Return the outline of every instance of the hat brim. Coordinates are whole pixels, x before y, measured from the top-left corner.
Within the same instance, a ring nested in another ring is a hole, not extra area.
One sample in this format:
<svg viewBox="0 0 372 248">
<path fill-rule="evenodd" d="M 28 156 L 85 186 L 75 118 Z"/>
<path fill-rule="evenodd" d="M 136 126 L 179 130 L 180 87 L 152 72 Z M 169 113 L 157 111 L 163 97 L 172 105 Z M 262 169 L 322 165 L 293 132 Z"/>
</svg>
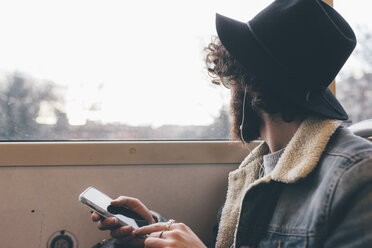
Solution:
<svg viewBox="0 0 372 248">
<path fill-rule="evenodd" d="M 289 76 L 290 74 L 287 69 L 277 62 L 259 42 L 249 29 L 246 23 L 240 22 L 217 13 L 216 16 L 216 26 L 218 37 L 223 45 L 235 59 L 247 69 L 247 71 L 266 82 L 277 83 L 283 82 L 283 80 L 294 80 Z M 348 115 L 330 90 L 325 88 L 316 92 L 312 92 L 305 101 L 298 101 L 294 95 L 292 101 L 302 105 L 307 109 L 311 111 L 333 119 L 348 120 Z M 282 85 L 271 85 L 268 87 L 273 87 L 280 89 Z M 270 68 L 269 74 L 264 68 Z"/>
<path fill-rule="evenodd" d="M 310 93 L 307 100 L 304 105 L 304 107 L 311 111 L 322 115 L 333 119 L 346 120 L 348 119 L 348 116 L 346 112 L 342 106 L 333 94 L 328 88 L 324 89 L 315 93 Z"/>
</svg>

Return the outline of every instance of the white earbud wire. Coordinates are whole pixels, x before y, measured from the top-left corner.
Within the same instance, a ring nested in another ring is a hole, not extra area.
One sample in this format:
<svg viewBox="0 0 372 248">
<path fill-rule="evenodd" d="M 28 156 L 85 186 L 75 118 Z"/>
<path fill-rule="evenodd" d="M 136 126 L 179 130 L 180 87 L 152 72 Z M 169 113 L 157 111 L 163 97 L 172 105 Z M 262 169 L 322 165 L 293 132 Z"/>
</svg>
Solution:
<svg viewBox="0 0 372 248">
<path fill-rule="evenodd" d="M 242 121 L 240 127 L 240 132 L 241 138 L 244 144 L 245 143 L 246 143 L 243 136 L 243 128 L 245 117 L 245 111 L 246 97 L 247 85 L 245 85 L 245 88 L 243 100 L 243 106 Z"/>
</svg>

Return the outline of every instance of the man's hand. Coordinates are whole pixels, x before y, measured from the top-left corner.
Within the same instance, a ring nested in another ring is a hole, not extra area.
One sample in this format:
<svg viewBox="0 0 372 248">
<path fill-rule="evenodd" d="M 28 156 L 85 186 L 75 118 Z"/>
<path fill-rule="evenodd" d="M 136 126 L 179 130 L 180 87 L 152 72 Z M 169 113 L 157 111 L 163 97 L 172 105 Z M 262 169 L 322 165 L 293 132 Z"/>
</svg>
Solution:
<svg viewBox="0 0 372 248">
<path fill-rule="evenodd" d="M 144 243 L 144 248 L 160 248 L 164 247 L 175 248 L 191 248 L 189 247 L 198 248 L 204 248 L 206 247 L 203 243 L 197 236 L 189 227 L 182 223 L 175 223 L 171 225 L 168 231 L 165 231 L 167 227 L 167 223 L 158 223 L 142 227 L 132 232 L 136 235 L 149 235 Z"/>
<path fill-rule="evenodd" d="M 132 247 L 144 247 L 144 238 L 136 238 L 135 234 L 133 233 L 134 229 L 132 226 L 120 226 L 117 219 L 114 217 L 103 219 L 98 213 L 94 212 L 91 216 L 92 220 L 97 223 L 97 227 L 101 230 L 111 230 L 111 236 L 116 239 L 116 244 L 124 244 L 129 245 Z M 112 201 L 110 205 L 119 206 L 124 206 L 140 215 L 151 224 L 155 223 L 151 213 L 145 205 L 140 201 L 138 199 L 124 196 L 120 196 L 120 197 Z"/>
</svg>

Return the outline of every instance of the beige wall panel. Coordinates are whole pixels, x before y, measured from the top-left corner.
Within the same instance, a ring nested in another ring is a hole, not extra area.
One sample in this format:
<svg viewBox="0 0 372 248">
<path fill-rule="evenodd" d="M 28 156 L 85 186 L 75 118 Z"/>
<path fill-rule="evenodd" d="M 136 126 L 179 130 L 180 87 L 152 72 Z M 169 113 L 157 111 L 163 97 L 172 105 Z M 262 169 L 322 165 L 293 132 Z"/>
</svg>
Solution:
<svg viewBox="0 0 372 248">
<path fill-rule="evenodd" d="M 78 165 L 106 165 L 139 164 L 190 164 L 233 163 L 240 162 L 247 154 L 251 150 L 260 143 L 258 142 L 253 142 L 249 145 L 248 149 L 239 142 L 218 141 L 204 142 L 142 142 L 137 142 L 4 142 L 0 143 L 0 166 L 23 166 Z"/>
<path fill-rule="evenodd" d="M 236 168 L 238 164 L 231 164 L 205 165 L 159 165 L 153 166 L 145 165 L 123 166 L 82 166 L 0 167 L 0 189 L 2 221 L 0 223 L 0 238 L 2 242 L 1 247 L 13 248 L 26 247 L 46 247 L 47 240 L 55 231 L 66 230 L 74 234 L 79 243 L 79 247 L 86 248 L 103 239 L 108 237 L 108 232 L 98 231 L 95 226 L 90 220 L 90 211 L 78 201 L 79 194 L 89 186 L 94 186 L 113 197 L 124 195 L 134 196 L 142 200 L 149 208 L 159 211 L 164 217 L 172 218 L 187 224 L 204 239 L 210 239 L 212 227 L 216 221 L 217 211 L 225 199 L 228 172 Z"/>
<path fill-rule="evenodd" d="M 0 247 L 5 248 L 37 247 L 46 247 L 41 242 L 42 222 L 43 218 L 42 217 L 43 213 L 40 211 L 32 213 L 31 209 L 18 203 L 12 206 L 4 209 L 4 207 L 8 206 L 7 199 L 2 198 L 0 208 L 2 212 L 1 217 L 0 228 L 1 226 L 0 232 L 1 242 Z"/>
</svg>

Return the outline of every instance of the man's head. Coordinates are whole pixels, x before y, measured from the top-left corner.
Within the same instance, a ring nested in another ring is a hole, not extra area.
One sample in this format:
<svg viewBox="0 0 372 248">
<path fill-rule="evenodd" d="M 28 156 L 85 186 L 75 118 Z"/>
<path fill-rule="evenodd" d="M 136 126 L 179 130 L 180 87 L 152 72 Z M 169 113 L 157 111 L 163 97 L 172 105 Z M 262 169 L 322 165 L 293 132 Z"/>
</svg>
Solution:
<svg viewBox="0 0 372 248">
<path fill-rule="evenodd" d="M 345 120 L 349 117 L 340 104 L 327 87 L 335 77 L 353 50 L 356 44 L 355 34 L 347 23 L 336 11 L 321 0 L 276 0 L 247 23 L 240 22 L 218 14 L 216 16 L 216 25 L 219 38 L 213 41 L 207 48 L 208 54 L 206 59 L 208 70 L 212 77 L 214 83 L 230 82 L 232 86 L 232 109 L 234 113 L 234 120 L 233 135 L 237 134 L 236 128 L 240 125 L 242 109 L 243 89 L 247 88 L 245 111 L 247 121 L 255 121 L 253 130 L 242 131 L 252 134 L 243 137 L 251 140 L 258 137 L 257 129 L 260 125 L 260 113 L 265 112 L 269 114 L 281 114 L 283 120 L 290 121 L 294 118 L 305 115 L 310 112 L 330 118 Z M 247 116 L 252 114 L 256 117 Z"/>
<path fill-rule="evenodd" d="M 260 137 L 260 131 L 261 121 L 260 113 L 263 112 L 270 114 L 280 114 L 283 120 L 289 122 L 298 118 L 303 118 L 307 115 L 308 111 L 302 107 L 292 103 L 281 92 L 277 92 L 269 87 L 246 70 L 225 48 L 216 36 L 206 49 L 207 53 L 206 58 L 207 69 L 209 74 L 212 78 L 212 82 L 216 84 L 223 84 L 231 89 L 231 111 L 233 119 L 232 124 L 232 136 L 236 139 L 241 139 L 240 127 L 242 124 L 243 130 L 243 136 L 245 141 L 251 141 Z M 244 93 L 246 96 L 244 110 L 244 123 L 242 123 L 243 117 L 243 107 Z"/>
</svg>

